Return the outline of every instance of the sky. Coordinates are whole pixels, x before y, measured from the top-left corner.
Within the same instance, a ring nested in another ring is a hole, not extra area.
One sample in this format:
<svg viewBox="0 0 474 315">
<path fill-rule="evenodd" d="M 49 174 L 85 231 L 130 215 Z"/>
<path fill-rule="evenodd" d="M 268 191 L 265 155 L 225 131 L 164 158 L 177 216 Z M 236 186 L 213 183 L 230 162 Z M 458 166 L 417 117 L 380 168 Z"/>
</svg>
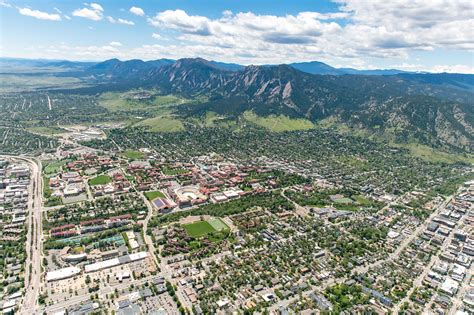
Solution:
<svg viewBox="0 0 474 315">
<path fill-rule="evenodd" d="M 0 57 L 37 58 L 86 61 L 100 61 L 112 58 L 153 60 L 163 58 L 201 57 L 210 60 L 247 64 L 276 64 L 307 61 L 321 61 L 337 67 L 350 67 L 360 69 L 397 69 L 417 71 L 474 73 L 474 0 L 285 0 L 172 0 L 96 0 L 89 2 L 66 0 L 0 0 Z"/>
</svg>

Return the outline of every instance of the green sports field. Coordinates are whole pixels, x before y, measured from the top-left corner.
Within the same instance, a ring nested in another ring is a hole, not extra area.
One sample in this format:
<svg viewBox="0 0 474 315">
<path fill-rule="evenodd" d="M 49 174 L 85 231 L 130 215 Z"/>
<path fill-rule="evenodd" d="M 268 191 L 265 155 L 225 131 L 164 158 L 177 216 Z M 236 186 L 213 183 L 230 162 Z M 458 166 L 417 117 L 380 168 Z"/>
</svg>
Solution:
<svg viewBox="0 0 474 315">
<path fill-rule="evenodd" d="M 140 152 L 141 151 L 128 150 L 123 152 L 122 151 L 121 155 L 129 159 L 141 159 L 145 156 L 144 153 Z"/>
<path fill-rule="evenodd" d="M 334 202 L 341 204 L 350 204 L 354 202 L 352 199 L 344 197 L 345 198 L 340 198 L 334 199 Z"/>
<path fill-rule="evenodd" d="M 104 185 L 110 183 L 112 180 L 110 176 L 106 175 L 100 175 L 96 177 L 89 180 L 89 185 L 93 186 L 98 185 Z"/>
<path fill-rule="evenodd" d="M 160 198 L 165 198 L 165 196 L 162 192 L 158 191 L 149 191 L 144 193 L 147 199 L 150 201 L 154 200 L 154 199 L 159 197 Z"/>
<path fill-rule="evenodd" d="M 187 231 L 190 236 L 197 238 L 216 231 L 210 223 L 206 221 L 200 221 L 196 222 L 184 225 L 185 230 Z"/>
<path fill-rule="evenodd" d="M 208 220 L 209 224 L 217 231 L 221 231 L 227 229 L 228 229 L 228 227 L 222 220 L 218 218 L 213 218 L 215 219 Z"/>
<path fill-rule="evenodd" d="M 226 229 L 228 229 L 227 225 L 219 219 L 212 219 L 208 221 L 200 221 L 184 225 L 184 227 L 188 234 L 193 237 L 198 238 L 210 233 L 215 232 L 222 231 Z"/>
</svg>

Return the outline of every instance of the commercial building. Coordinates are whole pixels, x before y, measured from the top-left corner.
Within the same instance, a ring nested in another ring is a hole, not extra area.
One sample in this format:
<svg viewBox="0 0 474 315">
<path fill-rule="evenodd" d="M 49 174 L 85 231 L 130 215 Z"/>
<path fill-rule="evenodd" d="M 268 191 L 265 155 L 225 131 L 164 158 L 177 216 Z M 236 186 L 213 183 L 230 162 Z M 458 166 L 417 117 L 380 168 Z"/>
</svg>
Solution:
<svg viewBox="0 0 474 315">
<path fill-rule="evenodd" d="M 81 269 L 77 267 L 68 267 L 60 269 L 53 271 L 47 272 L 46 277 L 46 281 L 54 281 L 69 278 L 74 276 L 80 273 Z"/>
</svg>

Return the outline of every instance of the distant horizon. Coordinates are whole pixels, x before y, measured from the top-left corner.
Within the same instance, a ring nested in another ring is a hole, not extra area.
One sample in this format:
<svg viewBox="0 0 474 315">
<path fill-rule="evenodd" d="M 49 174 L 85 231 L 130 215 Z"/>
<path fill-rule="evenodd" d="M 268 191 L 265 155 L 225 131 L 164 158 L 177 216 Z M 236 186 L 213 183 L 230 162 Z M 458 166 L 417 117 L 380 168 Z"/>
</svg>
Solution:
<svg viewBox="0 0 474 315">
<path fill-rule="evenodd" d="M 379 69 L 395 69 L 412 72 L 455 73 L 474 73 L 474 39 L 471 32 L 474 27 L 474 2 L 467 0 L 418 1 L 414 2 L 403 0 L 390 1 L 330 0 L 315 1 L 303 0 L 290 2 L 275 0 L 250 1 L 210 0 L 205 2 L 188 0 L 177 1 L 167 0 L 154 1 L 140 0 L 100 0 L 93 2 L 50 0 L 39 1 L 27 0 L 0 0 L 1 33 L 0 56 L 16 58 L 82 61 L 97 61 L 115 58 L 122 60 L 134 59 L 151 60 L 162 58 L 176 59 L 200 56 L 206 59 L 245 65 L 254 65 L 319 61 L 336 67 L 368 70 Z"/>
<path fill-rule="evenodd" d="M 417 71 L 413 71 L 405 70 L 394 68 L 364 68 L 342 67 L 336 67 L 332 65 L 318 60 L 304 61 L 300 61 L 284 63 L 268 64 L 244 64 L 232 62 L 228 62 L 220 60 L 208 59 L 199 56 L 193 57 L 185 57 L 176 59 L 168 58 L 142 59 L 138 58 L 126 59 L 122 59 L 114 57 L 108 59 L 98 60 L 80 60 L 62 59 L 40 58 L 28 58 L 5 56 L 1 56 L 0 60 L 5 59 L 15 60 L 34 61 L 57 62 L 87 63 L 101 63 L 110 60 L 116 59 L 123 62 L 134 60 L 138 60 L 146 62 L 151 61 L 162 60 L 166 60 L 177 61 L 183 59 L 202 59 L 211 62 L 240 65 L 244 67 L 251 66 L 267 66 L 288 65 L 308 63 L 320 63 L 326 65 L 335 69 L 348 69 L 360 71 L 400 71 L 400 73 L 425 74 L 459 74 L 474 75 L 474 72 L 470 73 L 454 72 L 439 72 L 423 71 L 421 70 Z"/>
</svg>

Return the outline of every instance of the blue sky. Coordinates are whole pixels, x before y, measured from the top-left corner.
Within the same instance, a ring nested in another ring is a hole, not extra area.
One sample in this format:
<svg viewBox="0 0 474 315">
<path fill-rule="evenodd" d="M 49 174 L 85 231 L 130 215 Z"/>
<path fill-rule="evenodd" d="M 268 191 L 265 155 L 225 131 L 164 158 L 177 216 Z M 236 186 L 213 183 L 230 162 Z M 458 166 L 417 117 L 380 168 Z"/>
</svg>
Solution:
<svg viewBox="0 0 474 315">
<path fill-rule="evenodd" d="M 193 1 L 137 0 L 132 1 L 114 0 L 87 2 L 67 0 L 48 1 L 44 0 L 0 0 L 0 57 L 42 58 L 77 60 L 102 60 L 116 57 L 120 59 L 147 59 L 195 57 L 246 64 L 284 63 L 317 60 L 341 67 L 353 67 L 362 69 L 381 68 L 396 68 L 410 70 L 461 72 L 472 73 L 474 68 L 474 3 L 470 0 L 336 0 L 332 1 L 208 0 Z"/>
</svg>

